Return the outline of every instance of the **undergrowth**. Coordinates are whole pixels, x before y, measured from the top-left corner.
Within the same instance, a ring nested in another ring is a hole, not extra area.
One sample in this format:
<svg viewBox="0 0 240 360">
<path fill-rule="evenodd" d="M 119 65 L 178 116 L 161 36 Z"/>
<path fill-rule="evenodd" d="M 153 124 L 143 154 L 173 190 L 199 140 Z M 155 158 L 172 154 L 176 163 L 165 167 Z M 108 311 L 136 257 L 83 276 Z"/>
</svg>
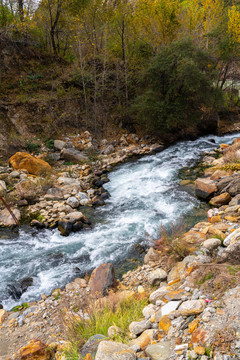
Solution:
<svg viewBox="0 0 240 360">
<path fill-rule="evenodd" d="M 145 294 L 140 295 L 138 294 L 128 297 L 121 297 L 120 294 L 110 294 L 108 297 L 101 300 L 91 301 L 88 306 L 84 311 L 83 314 L 81 310 L 69 318 L 64 318 L 65 325 L 67 328 L 68 337 L 71 343 L 70 349 L 66 350 L 65 353 L 68 359 L 79 359 L 79 352 L 84 343 L 92 336 L 97 334 L 101 334 L 108 337 L 108 328 L 111 326 L 119 327 L 123 332 L 116 334 L 113 340 L 119 341 L 125 343 L 129 340 L 128 335 L 128 327 L 132 321 L 139 320 L 142 316 L 142 310 L 148 303 L 148 298 Z"/>
</svg>

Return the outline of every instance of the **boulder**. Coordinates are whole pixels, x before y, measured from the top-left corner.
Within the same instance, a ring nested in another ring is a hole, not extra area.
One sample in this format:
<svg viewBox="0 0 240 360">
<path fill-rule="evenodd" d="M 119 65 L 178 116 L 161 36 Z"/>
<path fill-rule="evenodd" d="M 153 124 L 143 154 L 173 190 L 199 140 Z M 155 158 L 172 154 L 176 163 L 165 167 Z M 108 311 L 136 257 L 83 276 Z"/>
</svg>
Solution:
<svg viewBox="0 0 240 360">
<path fill-rule="evenodd" d="M 204 311 L 205 305 L 205 304 L 203 300 L 190 300 L 183 302 L 178 309 L 182 316 L 187 316 L 199 314 Z"/>
<path fill-rule="evenodd" d="M 83 357 L 90 353 L 92 355 L 93 359 L 95 355 L 98 347 L 101 341 L 102 341 L 107 338 L 103 335 L 101 334 L 97 334 L 95 335 L 90 337 L 86 343 L 83 346 L 81 350 L 81 356 Z"/>
<path fill-rule="evenodd" d="M 185 274 L 187 269 L 187 264 L 183 262 L 180 262 L 176 264 L 169 273 L 167 279 L 168 283 L 169 283 L 184 279 L 185 278 Z"/>
<path fill-rule="evenodd" d="M 239 228 L 235 230 L 227 236 L 223 242 L 224 246 L 228 246 L 237 242 L 240 240 L 240 228 Z"/>
<path fill-rule="evenodd" d="M 136 345 L 140 346 L 141 350 L 145 349 L 148 345 L 153 339 L 154 333 L 155 335 L 155 330 L 153 329 L 150 329 L 146 330 L 137 338 L 130 341 L 128 345 L 132 347 L 132 346 L 136 346 Z"/>
<path fill-rule="evenodd" d="M 14 219 L 7 209 L 3 209 L 5 210 L 0 211 L 0 226 L 12 226 L 16 225 L 16 223 Z M 13 214 L 14 214 L 18 221 L 20 221 L 21 217 L 20 211 L 17 209 L 12 209 Z"/>
<path fill-rule="evenodd" d="M 220 245 L 221 247 L 221 241 L 219 239 L 215 238 L 211 238 L 206 240 L 205 240 L 202 245 L 207 249 L 210 250 L 210 251 L 215 249 L 219 247 Z"/>
<path fill-rule="evenodd" d="M 151 322 L 148 320 L 142 320 L 144 321 L 136 322 L 137 321 L 132 322 L 129 326 L 129 330 L 132 334 L 136 335 L 140 334 L 144 331 L 150 328 L 151 328 Z"/>
<path fill-rule="evenodd" d="M 131 350 L 128 346 L 124 344 L 111 341 L 101 341 L 99 345 L 97 351 L 95 359 L 96 360 L 136 360 L 136 356 L 135 352 Z"/>
<path fill-rule="evenodd" d="M 195 192 L 196 196 L 203 199 L 207 199 L 208 198 L 217 191 L 217 188 L 216 183 L 208 178 L 198 178 L 195 182 Z"/>
<path fill-rule="evenodd" d="M 2 195 L 2 196 L 6 193 L 7 189 L 7 187 L 5 181 L 1 180 L 0 181 L 0 195 Z"/>
<path fill-rule="evenodd" d="M 19 355 L 18 359 L 21 360 L 48 360 L 51 358 L 51 354 L 50 351 L 47 351 L 47 345 L 42 342 L 42 341 L 34 339 L 35 340 L 31 340 L 26 346 L 22 347 L 19 351 Z"/>
<path fill-rule="evenodd" d="M 16 154 L 12 156 L 9 160 L 9 166 L 10 166 L 16 170 L 27 169 L 28 173 L 33 175 L 42 176 L 49 174 L 53 171 L 51 167 L 48 163 L 41 159 L 35 157 L 27 153 L 23 152 L 17 152 Z"/>
<path fill-rule="evenodd" d="M 35 182 L 32 181 L 27 179 L 20 182 L 15 186 L 17 193 L 20 195 L 21 199 L 30 200 L 30 201 L 36 199 L 36 197 L 40 194 L 42 189 L 40 185 Z"/>
<path fill-rule="evenodd" d="M 73 224 L 78 221 L 82 221 L 82 220 L 86 219 L 82 213 L 83 212 L 76 211 L 74 211 L 70 213 L 65 216 L 64 216 L 62 220 L 65 221 L 71 222 Z"/>
<path fill-rule="evenodd" d="M 8 318 L 8 314 L 6 310 L 2 309 L 0 309 L 0 325 Z"/>
<path fill-rule="evenodd" d="M 72 196 L 68 198 L 66 202 L 67 204 L 73 208 L 75 208 L 79 207 L 80 204 L 78 199 L 76 197 Z"/>
<path fill-rule="evenodd" d="M 171 343 L 168 341 L 164 341 L 157 344 L 151 345 L 147 347 L 145 351 L 147 356 L 150 357 L 151 360 L 167 360 L 170 358 L 171 354 Z"/>
<path fill-rule="evenodd" d="M 232 264 L 239 264 L 240 260 L 240 242 L 236 242 L 228 246 L 221 254 L 218 260 L 221 263 L 228 262 Z"/>
<path fill-rule="evenodd" d="M 216 207 L 220 207 L 220 206 L 228 204 L 231 200 L 231 197 L 228 192 L 225 192 L 221 194 L 212 198 L 211 199 L 209 203 L 211 203 L 209 204 Z"/>
<path fill-rule="evenodd" d="M 163 286 L 161 287 L 152 293 L 150 295 L 149 300 L 150 302 L 155 304 L 157 300 L 161 300 L 164 295 L 168 292 L 168 288 L 167 286 Z"/>
<path fill-rule="evenodd" d="M 115 150 L 114 146 L 110 144 L 110 145 L 105 146 L 103 150 L 102 149 L 102 153 L 105 155 L 108 155 L 114 152 Z"/>
<path fill-rule="evenodd" d="M 167 276 L 166 270 L 165 272 L 164 270 L 160 268 L 158 269 L 157 269 L 151 272 L 148 276 L 148 281 L 150 284 L 151 285 L 155 285 L 157 282 L 159 285 L 159 282 L 166 280 Z"/>
<path fill-rule="evenodd" d="M 228 192 L 232 198 L 240 193 L 240 175 L 238 174 L 233 174 L 235 175 L 225 177 L 219 181 L 217 185 L 218 191 L 219 193 Z"/>
<path fill-rule="evenodd" d="M 115 273 L 113 265 L 110 263 L 106 263 L 101 265 L 92 272 L 89 282 L 89 286 L 92 294 L 95 295 L 104 296 L 107 294 L 107 290 L 109 290 L 116 282 Z"/>
<path fill-rule="evenodd" d="M 66 221 L 65 221 L 61 220 L 63 221 L 58 221 L 58 229 L 60 232 L 62 236 L 67 236 L 72 232 L 72 228 L 73 226 L 72 222 Z"/>
<path fill-rule="evenodd" d="M 54 147 L 56 150 L 60 150 L 60 151 L 65 147 L 66 143 L 65 141 L 59 140 L 54 140 Z"/>
<path fill-rule="evenodd" d="M 162 316 L 168 315 L 173 311 L 177 310 L 177 309 L 181 303 L 181 301 L 169 301 L 168 303 L 163 306 L 162 305 L 161 312 Z"/>
<path fill-rule="evenodd" d="M 80 181 L 74 178 L 69 177 L 65 176 L 60 176 L 57 180 L 58 183 L 62 185 L 69 185 L 73 187 L 73 186 L 80 187 Z"/>
<path fill-rule="evenodd" d="M 67 161 L 78 163 L 79 162 L 86 162 L 88 159 L 86 155 L 85 155 L 81 152 L 75 149 L 71 148 L 72 149 L 63 149 L 61 152 L 61 158 Z"/>
<path fill-rule="evenodd" d="M 148 251 L 144 258 L 144 263 L 146 264 L 158 262 L 160 258 L 160 255 L 158 251 L 151 247 Z"/>
</svg>

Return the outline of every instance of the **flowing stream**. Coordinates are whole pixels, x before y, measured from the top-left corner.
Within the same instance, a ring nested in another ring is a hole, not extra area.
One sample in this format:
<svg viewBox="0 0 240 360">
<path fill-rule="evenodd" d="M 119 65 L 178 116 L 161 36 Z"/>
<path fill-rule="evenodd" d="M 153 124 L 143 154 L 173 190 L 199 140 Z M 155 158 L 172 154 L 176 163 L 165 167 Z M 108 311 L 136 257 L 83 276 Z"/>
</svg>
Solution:
<svg viewBox="0 0 240 360">
<path fill-rule="evenodd" d="M 137 244 L 146 245 L 146 234 L 156 237 L 161 224 L 165 225 L 182 217 L 188 217 L 195 209 L 200 207 L 201 203 L 188 191 L 179 185 L 179 171 L 186 166 L 192 167 L 197 162 L 204 151 L 213 149 L 223 142 L 229 143 L 240 134 L 230 135 L 221 137 L 213 136 L 203 137 L 193 141 L 180 142 L 155 155 L 146 156 L 138 160 L 121 165 L 109 174 L 110 182 L 104 185 L 111 195 L 105 206 L 95 209 L 93 213 L 96 222 L 92 230 L 88 230 L 72 234 L 68 237 L 62 237 L 57 230 L 45 230 L 41 231 L 27 227 L 20 229 L 19 233 L 0 230 L 0 301 L 7 310 L 15 305 L 34 300 L 38 300 L 43 293 L 48 294 L 57 287 L 62 287 L 73 279 L 105 262 L 123 263 L 126 258 L 133 256 Z M 10 296 L 9 287 L 28 277 L 33 277 L 33 284 L 22 294 L 21 298 L 17 300 Z M 213 138 L 216 143 L 210 142 Z"/>
</svg>

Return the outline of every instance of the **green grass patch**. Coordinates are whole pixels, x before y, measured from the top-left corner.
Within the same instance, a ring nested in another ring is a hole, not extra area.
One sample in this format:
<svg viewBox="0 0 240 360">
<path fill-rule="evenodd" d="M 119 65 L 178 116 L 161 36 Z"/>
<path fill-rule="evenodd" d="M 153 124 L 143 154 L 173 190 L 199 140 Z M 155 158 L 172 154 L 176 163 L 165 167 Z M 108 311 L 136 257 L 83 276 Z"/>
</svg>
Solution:
<svg viewBox="0 0 240 360">
<path fill-rule="evenodd" d="M 213 274 L 210 272 L 207 274 L 206 274 L 203 278 L 198 281 L 198 284 L 199 286 L 203 284 L 207 281 L 213 278 Z"/>
<path fill-rule="evenodd" d="M 18 305 L 12 308 L 11 311 L 16 312 L 21 311 L 19 310 L 27 309 L 29 307 L 28 303 L 23 303 L 22 305 Z"/>
<path fill-rule="evenodd" d="M 231 275 L 235 276 L 238 271 L 239 273 L 240 269 L 240 265 L 234 265 L 230 266 L 232 265 L 227 265 L 227 269 L 230 275 Z"/>
<path fill-rule="evenodd" d="M 69 328 L 69 339 L 71 342 L 71 348 L 66 351 L 66 355 L 68 359 L 79 359 L 79 355 L 78 351 L 87 340 L 92 336 L 96 334 L 101 334 L 108 337 L 107 331 L 110 326 L 115 325 L 121 328 L 123 332 L 115 336 L 114 340 L 126 343 L 129 339 L 127 334 L 130 323 L 134 321 L 139 321 L 142 317 L 142 310 L 148 303 L 148 297 L 139 295 L 133 296 L 123 300 L 122 301 L 118 298 L 116 303 L 116 295 L 112 294 L 109 301 L 103 306 L 96 306 L 96 302 L 92 304 L 87 311 L 89 318 L 88 320 L 81 318 L 78 320 L 73 319 Z M 74 308 L 75 311 L 78 308 Z"/>
</svg>

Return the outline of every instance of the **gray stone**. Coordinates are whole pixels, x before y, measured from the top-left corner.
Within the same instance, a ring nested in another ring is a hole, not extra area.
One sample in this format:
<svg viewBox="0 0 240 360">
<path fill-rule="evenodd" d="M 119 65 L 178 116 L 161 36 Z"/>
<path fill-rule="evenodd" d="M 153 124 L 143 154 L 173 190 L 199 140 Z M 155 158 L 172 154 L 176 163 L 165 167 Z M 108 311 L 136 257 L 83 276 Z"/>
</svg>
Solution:
<svg viewBox="0 0 240 360">
<path fill-rule="evenodd" d="M 160 342 L 160 343 L 148 346 L 145 351 L 147 356 L 149 356 L 151 360 L 167 360 L 170 358 L 171 354 L 171 343 L 168 341 L 163 341 L 165 342 Z"/>
<path fill-rule="evenodd" d="M 223 243 L 225 246 L 229 246 L 229 245 L 234 243 L 240 240 L 240 228 L 237 229 L 230 234 L 224 239 Z"/>
<path fill-rule="evenodd" d="M 103 341 L 99 344 L 96 355 L 95 360 L 136 360 L 136 356 L 135 352 L 131 350 L 128 346 L 121 343 L 117 343 L 112 341 Z"/>
<path fill-rule="evenodd" d="M 151 304 L 147 305 L 142 311 L 142 312 L 146 320 L 148 319 L 156 312 L 157 308 L 155 305 Z"/>
<path fill-rule="evenodd" d="M 12 171 L 10 174 L 11 177 L 14 178 L 18 178 L 20 175 L 21 174 L 17 171 Z"/>
<path fill-rule="evenodd" d="M 153 303 L 156 303 L 157 300 L 161 300 L 161 299 L 168 291 L 167 286 L 163 286 L 161 287 L 152 293 L 150 294 L 149 301 Z"/>
<path fill-rule="evenodd" d="M 152 262 L 156 263 L 155 262 L 159 261 L 160 257 L 160 255 L 156 250 L 151 247 L 148 251 L 144 258 L 144 263 L 147 264 Z"/>
<path fill-rule="evenodd" d="M 105 146 L 103 150 L 102 149 L 102 153 L 105 155 L 108 155 L 114 152 L 115 151 L 114 146 L 110 144 L 110 145 Z"/>
<path fill-rule="evenodd" d="M 74 223 L 83 219 L 84 217 L 84 216 L 81 212 L 77 211 L 74 211 L 70 213 L 63 217 L 64 222 L 65 221 L 68 221 L 72 223 Z"/>
<path fill-rule="evenodd" d="M 76 195 L 76 198 L 79 200 L 83 200 L 87 199 L 88 201 L 88 195 L 86 193 L 82 192 L 78 192 Z"/>
<path fill-rule="evenodd" d="M 7 188 L 6 183 L 2 180 L 0 180 L 0 195 L 4 195 L 6 192 Z"/>
<path fill-rule="evenodd" d="M 79 203 L 80 204 L 78 199 L 76 197 L 72 196 L 68 198 L 66 202 L 67 204 L 73 208 L 75 208 L 79 207 Z"/>
<path fill-rule="evenodd" d="M 84 162 L 88 160 L 87 156 L 86 156 L 81 152 L 75 149 L 71 148 L 69 149 L 63 149 L 61 152 L 61 158 L 67 161 L 73 162 L 77 162 L 76 163 L 84 161 Z"/>
<path fill-rule="evenodd" d="M 179 313 L 180 311 L 181 315 L 186 316 L 198 314 L 202 312 L 203 312 L 204 308 L 205 308 L 205 304 L 203 300 L 189 300 L 182 303 L 179 308 Z"/>
<path fill-rule="evenodd" d="M 61 150 L 65 147 L 66 143 L 65 141 L 59 140 L 54 140 L 54 148 L 57 150 Z"/>
<path fill-rule="evenodd" d="M 172 311 L 177 310 L 177 309 L 179 306 L 181 302 L 182 301 L 171 301 L 169 302 L 161 308 L 161 310 L 162 316 L 167 315 L 169 315 Z"/>
<path fill-rule="evenodd" d="M 0 225 L 5 226 L 12 226 L 16 225 L 16 223 L 14 219 L 7 209 L 3 209 L 5 210 L 0 211 Z M 12 209 L 12 211 L 18 221 L 20 221 L 21 215 L 19 210 L 17 209 Z"/>
<path fill-rule="evenodd" d="M 79 188 L 80 184 L 80 181 L 76 179 L 64 176 L 62 176 L 57 179 L 57 180 L 59 184 L 65 185 L 78 186 Z"/>
<path fill-rule="evenodd" d="M 94 357 L 96 353 L 99 343 L 105 339 L 107 338 L 103 335 L 101 334 L 97 334 L 89 338 L 87 342 L 83 345 L 81 352 L 81 356 L 84 357 L 89 353 Z"/>
<path fill-rule="evenodd" d="M 219 239 L 215 238 L 212 238 L 205 240 L 202 245 L 204 245 L 202 246 L 209 250 L 213 250 L 219 247 L 220 245 L 221 247 L 221 241 Z"/>
<path fill-rule="evenodd" d="M 144 331 L 150 328 L 151 328 L 151 322 L 147 320 L 142 320 L 144 321 L 136 322 L 137 321 L 132 322 L 129 326 L 129 330 L 132 334 L 136 335 L 140 334 Z"/>
<path fill-rule="evenodd" d="M 219 261 L 220 263 L 224 262 L 228 262 L 232 264 L 239 264 L 240 258 L 240 241 L 230 245 L 225 249 L 223 250 L 219 256 Z"/>
<path fill-rule="evenodd" d="M 148 281 L 151 285 L 155 285 L 155 284 L 160 282 L 161 281 L 165 280 L 167 277 L 167 272 L 160 268 L 158 269 L 157 269 L 151 272 L 148 276 Z"/>
</svg>

